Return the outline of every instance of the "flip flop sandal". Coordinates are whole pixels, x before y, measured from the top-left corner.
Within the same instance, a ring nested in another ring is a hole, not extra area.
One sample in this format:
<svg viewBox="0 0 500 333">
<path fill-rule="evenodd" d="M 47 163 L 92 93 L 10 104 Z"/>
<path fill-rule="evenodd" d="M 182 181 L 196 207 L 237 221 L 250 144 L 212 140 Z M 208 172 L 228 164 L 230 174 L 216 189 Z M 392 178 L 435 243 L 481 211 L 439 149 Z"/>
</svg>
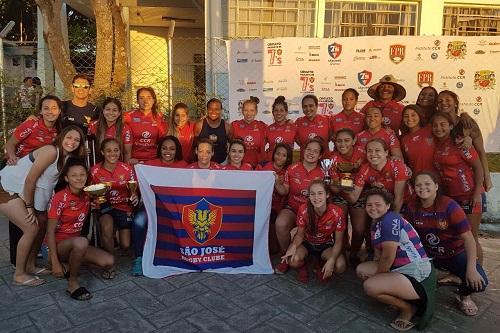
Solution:
<svg viewBox="0 0 500 333">
<path fill-rule="evenodd" d="M 37 267 L 35 271 L 32 273 L 35 275 L 49 275 L 51 274 L 51 270 L 47 269 L 49 268 L 41 267 Z"/>
<path fill-rule="evenodd" d="M 68 289 L 66 292 L 71 298 L 80 301 L 86 301 L 91 299 L 92 298 L 92 294 L 84 287 L 80 287 L 78 288 L 72 292 L 71 293 Z"/>
<path fill-rule="evenodd" d="M 19 282 L 15 281 L 12 282 L 12 285 L 17 286 L 27 286 L 34 287 L 39 286 L 45 283 L 45 280 L 38 278 L 40 277 L 35 276 L 34 277 L 23 282 Z"/>
<path fill-rule="evenodd" d="M 462 300 L 460 296 L 456 296 L 456 301 L 458 302 L 458 306 L 461 311 L 466 315 L 469 316 L 473 316 L 477 315 L 478 309 L 477 305 L 471 300 L 470 301 L 466 301 Z"/>
<path fill-rule="evenodd" d="M 410 321 L 403 319 L 398 318 L 391 322 L 390 325 L 391 327 L 399 331 L 407 331 L 413 328 L 416 324 Z"/>
</svg>

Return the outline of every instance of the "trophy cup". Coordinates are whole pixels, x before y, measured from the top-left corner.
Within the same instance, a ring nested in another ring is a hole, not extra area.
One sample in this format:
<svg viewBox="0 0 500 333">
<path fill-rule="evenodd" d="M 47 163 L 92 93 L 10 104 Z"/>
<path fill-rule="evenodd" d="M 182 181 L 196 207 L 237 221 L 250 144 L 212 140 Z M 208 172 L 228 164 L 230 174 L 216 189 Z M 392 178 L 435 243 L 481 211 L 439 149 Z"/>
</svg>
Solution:
<svg viewBox="0 0 500 333">
<path fill-rule="evenodd" d="M 111 187 L 110 181 L 106 183 L 100 183 L 87 186 L 82 190 L 87 193 L 92 197 L 96 198 L 96 200 L 99 205 L 101 213 L 105 213 L 111 210 L 111 206 L 107 201 L 106 197 L 105 196 L 107 192 Z"/>
<path fill-rule="evenodd" d="M 127 187 L 130 193 L 130 195 L 136 194 L 138 186 L 138 185 L 137 181 L 133 180 L 128 181 L 127 183 Z"/>
<path fill-rule="evenodd" d="M 322 159 L 320 163 L 320 167 L 324 175 L 324 179 L 323 177 L 324 182 L 328 185 L 331 185 L 332 181 L 330 174 L 330 171 L 333 166 L 333 161 L 330 159 Z"/>
<path fill-rule="evenodd" d="M 339 185 L 342 189 L 347 190 L 353 190 L 354 186 L 353 173 L 356 171 L 357 167 L 354 163 L 348 162 L 340 162 L 335 165 L 335 167 L 338 171 L 340 174 Z"/>
</svg>

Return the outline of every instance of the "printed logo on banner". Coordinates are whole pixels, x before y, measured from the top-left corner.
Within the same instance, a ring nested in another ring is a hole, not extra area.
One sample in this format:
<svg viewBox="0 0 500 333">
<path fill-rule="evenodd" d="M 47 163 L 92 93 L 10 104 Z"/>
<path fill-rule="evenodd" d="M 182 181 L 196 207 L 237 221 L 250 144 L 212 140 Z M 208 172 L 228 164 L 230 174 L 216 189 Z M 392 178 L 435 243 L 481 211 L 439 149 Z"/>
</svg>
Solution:
<svg viewBox="0 0 500 333">
<path fill-rule="evenodd" d="M 496 84 L 495 72 L 491 70 L 479 70 L 481 71 L 476 71 L 474 77 L 474 89 L 486 90 L 493 89 L 494 89 Z"/>
<path fill-rule="evenodd" d="M 460 59 L 464 59 L 467 52 L 467 49 L 466 42 L 462 41 L 449 41 L 447 47 L 446 54 L 446 58 L 449 59 L 453 59 L 455 60 Z"/>
<path fill-rule="evenodd" d="M 333 43 L 329 45 L 328 46 L 328 52 L 330 56 L 334 59 L 336 59 L 340 57 L 342 50 L 342 45 L 338 43 Z"/>
<path fill-rule="evenodd" d="M 271 66 L 281 66 L 282 64 L 282 54 L 283 52 L 281 42 L 272 42 L 267 44 L 267 54 L 269 57 L 268 65 Z"/>
<path fill-rule="evenodd" d="M 406 48 L 405 45 L 399 44 L 393 44 L 395 45 L 390 45 L 389 50 L 389 56 L 390 60 L 396 64 L 400 63 L 404 60 L 405 56 L 405 52 Z"/>
<path fill-rule="evenodd" d="M 371 81 L 372 77 L 372 72 L 367 70 L 363 70 L 363 71 L 357 73 L 358 82 L 363 86 L 367 86 Z"/>
<path fill-rule="evenodd" d="M 299 76 L 299 78 L 301 86 L 301 92 L 304 93 L 309 93 L 314 92 L 314 84 L 315 80 L 314 71 L 310 70 L 310 71 L 301 70 Z"/>
<path fill-rule="evenodd" d="M 182 210 L 182 224 L 191 239 L 197 243 L 202 244 L 216 237 L 221 228 L 223 211 L 221 207 L 211 203 L 204 198 L 201 199 L 201 200 L 193 204 L 184 206 Z"/>
<path fill-rule="evenodd" d="M 417 73 L 417 83 L 420 88 L 427 86 L 432 86 L 433 82 L 434 74 L 432 71 L 421 71 Z"/>
<path fill-rule="evenodd" d="M 321 97 L 319 98 L 318 109 L 318 114 L 325 115 L 333 115 L 336 105 L 334 101 L 333 97 Z"/>
</svg>

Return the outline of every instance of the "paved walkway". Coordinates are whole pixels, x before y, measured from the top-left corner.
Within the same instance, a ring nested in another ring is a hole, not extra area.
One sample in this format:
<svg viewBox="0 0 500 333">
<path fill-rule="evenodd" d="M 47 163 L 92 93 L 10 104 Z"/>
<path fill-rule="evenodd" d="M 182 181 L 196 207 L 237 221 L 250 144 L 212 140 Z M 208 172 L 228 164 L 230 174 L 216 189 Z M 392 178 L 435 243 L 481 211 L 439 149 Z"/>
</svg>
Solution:
<svg viewBox="0 0 500 333">
<path fill-rule="evenodd" d="M 7 222 L 1 218 L 0 225 L 0 332 L 183 332 L 339 332 L 389 332 L 393 330 L 386 324 L 395 317 L 394 311 L 367 298 L 363 294 L 361 283 L 350 270 L 326 286 L 318 285 L 314 280 L 307 286 L 296 283 L 293 272 L 283 276 L 221 275 L 202 273 L 193 273 L 165 279 L 154 279 L 131 277 L 129 273 L 132 261 L 128 258 L 119 258 L 118 276 L 112 281 L 103 280 L 97 271 L 84 270 L 80 281 L 95 295 L 90 302 L 73 301 L 65 293 L 66 281 L 48 277 L 48 284 L 35 288 L 11 286 L 12 269 L 9 262 Z M 475 298 L 480 309 L 478 316 L 471 318 L 464 317 L 456 308 L 453 302 L 454 295 L 452 287 L 441 287 L 438 292 L 438 304 L 433 322 L 426 332 L 498 332 L 500 324 L 500 239 L 485 238 L 481 241 L 485 250 L 485 264 L 490 280 L 490 286 L 484 294 Z"/>
</svg>

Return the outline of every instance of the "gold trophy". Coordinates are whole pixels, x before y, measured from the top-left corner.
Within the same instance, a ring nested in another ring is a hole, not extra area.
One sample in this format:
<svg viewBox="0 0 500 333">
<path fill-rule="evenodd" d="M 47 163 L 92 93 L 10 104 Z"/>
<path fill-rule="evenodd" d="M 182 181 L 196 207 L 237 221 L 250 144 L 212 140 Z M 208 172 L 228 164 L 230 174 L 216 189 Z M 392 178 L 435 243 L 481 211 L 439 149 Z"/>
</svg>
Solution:
<svg viewBox="0 0 500 333">
<path fill-rule="evenodd" d="M 137 193 L 138 185 L 137 181 L 133 180 L 128 181 L 127 183 L 127 187 L 129 191 L 131 196 Z"/>
<path fill-rule="evenodd" d="M 356 171 L 357 167 L 358 166 L 353 163 L 349 162 L 340 162 L 335 165 L 335 167 L 340 175 L 339 184 L 340 188 L 344 189 L 349 191 L 354 189 L 354 182 L 353 175 Z"/>
<path fill-rule="evenodd" d="M 97 202 L 101 205 L 107 202 L 107 200 L 105 196 L 107 192 L 110 188 L 109 184 L 105 183 L 99 183 L 97 184 L 86 186 L 83 190 L 91 196 L 95 198 Z"/>
</svg>

